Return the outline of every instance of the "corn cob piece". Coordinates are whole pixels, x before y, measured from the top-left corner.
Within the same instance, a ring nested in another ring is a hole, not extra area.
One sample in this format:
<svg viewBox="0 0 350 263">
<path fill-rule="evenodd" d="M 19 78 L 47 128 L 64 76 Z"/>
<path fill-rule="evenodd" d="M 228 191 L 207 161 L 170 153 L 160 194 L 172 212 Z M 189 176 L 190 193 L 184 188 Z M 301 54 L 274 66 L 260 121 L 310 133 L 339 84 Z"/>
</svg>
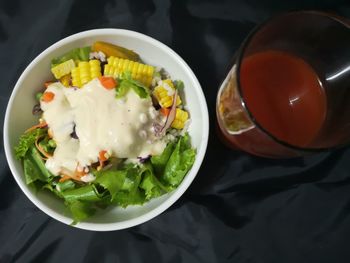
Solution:
<svg viewBox="0 0 350 263">
<path fill-rule="evenodd" d="M 51 71 L 57 80 L 58 79 L 59 79 L 65 75 L 69 74 L 75 67 L 75 64 L 73 59 L 71 59 L 66 61 L 62 63 L 61 63 L 56 66 L 52 68 L 51 67 Z"/>
<path fill-rule="evenodd" d="M 154 67 L 144 64 L 125 59 L 123 59 L 111 56 L 107 59 L 108 63 L 108 64 L 105 65 L 104 70 L 104 75 L 107 76 L 112 76 L 115 78 L 120 77 L 121 74 L 127 71 L 131 71 L 131 77 L 135 80 L 139 81 L 147 87 L 149 87 L 152 81 L 154 71 Z"/>
<path fill-rule="evenodd" d="M 188 112 L 185 111 L 178 108 L 177 107 L 175 118 L 171 125 L 171 127 L 175 128 L 176 129 L 183 129 L 188 118 L 189 117 Z"/>
<path fill-rule="evenodd" d="M 163 80 L 161 85 L 159 85 L 154 89 L 153 94 L 158 101 L 161 107 L 166 108 L 170 107 L 173 103 L 173 95 L 175 90 L 174 85 L 170 79 L 165 79 L 167 80 Z M 179 95 L 177 95 L 176 103 L 176 107 L 177 106 L 181 104 L 181 100 Z"/>
<path fill-rule="evenodd" d="M 60 78 L 60 82 L 66 87 L 69 87 L 70 86 L 71 78 L 71 74 L 68 74 L 64 75 L 64 76 Z"/>
<path fill-rule="evenodd" d="M 73 86 L 80 87 L 81 87 L 88 82 L 97 77 L 101 77 L 101 70 L 100 61 L 98 60 L 91 60 L 88 62 L 83 61 L 79 62 L 78 67 L 74 68 L 71 73 L 72 75 L 72 82 Z"/>
</svg>

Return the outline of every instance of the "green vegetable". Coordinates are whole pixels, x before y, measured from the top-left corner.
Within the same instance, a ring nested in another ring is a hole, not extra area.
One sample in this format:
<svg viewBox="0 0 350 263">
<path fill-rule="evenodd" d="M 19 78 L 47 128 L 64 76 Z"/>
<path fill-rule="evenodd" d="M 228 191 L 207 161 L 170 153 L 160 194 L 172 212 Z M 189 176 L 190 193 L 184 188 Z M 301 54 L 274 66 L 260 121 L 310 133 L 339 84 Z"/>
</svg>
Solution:
<svg viewBox="0 0 350 263">
<path fill-rule="evenodd" d="M 162 195 L 164 192 L 161 186 L 161 183 L 157 180 L 155 176 L 154 176 L 150 173 L 146 173 L 144 178 L 140 186 L 145 191 L 146 199 L 148 200 Z"/>
<path fill-rule="evenodd" d="M 91 51 L 91 47 L 89 46 L 81 48 L 75 48 L 61 56 L 54 58 L 51 62 L 51 68 L 56 66 L 62 63 L 71 59 L 72 59 L 76 62 L 81 61 L 88 61 L 89 59 L 89 55 Z"/>
<path fill-rule="evenodd" d="M 179 185 L 186 174 L 190 169 L 194 162 L 196 153 L 194 149 L 192 149 L 189 138 L 189 136 L 186 132 L 185 136 L 181 137 L 176 144 L 174 143 L 169 143 L 166 147 L 161 155 L 151 157 L 151 164 L 152 164 L 156 174 L 160 179 L 164 183 L 173 187 L 177 187 Z"/>
<path fill-rule="evenodd" d="M 196 151 L 193 149 L 191 147 L 189 136 L 186 132 L 186 135 L 180 138 L 166 165 L 162 178 L 164 181 L 172 186 L 177 187 L 181 182 L 186 174 L 192 166 L 195 160 Z"/>
<path fill-rule="evenodd" d="M 160 72 L 159 71 L 155 71 L 153 75 L 154 78 L 158 78 L 161 79 L 162 77 Z"/>
<path fill-rule="evenodd" d="M 75 183 L 71 180 L 67 180 L 63 182 L 58 182 L 56 186 L 60 193 L 61 192 L 68 190 L 76 188 L 75 187 Z"/>
<path fill-rule="evenodd" d="M 55 148 L 56 146 L 56 142 L 55 141 L 51 139 L 51 140 L 48 141 L 48 145 L 52 148 Z"/>
<path fill-rule="evenodd" d="M 119 81 L 119 85 L 117 89 L 116 90 L 116 96 L 117 98 L 121 98 L 125 96 L 127 92 L 131 89 L 133 89 L 137 95 L 141 98 L 146 98 L 151 95 L 149 95 L 149 89 L 140 82 L 133 79 L 132 79 L 130 71 L 125 73 L 123 73 Z"/>
<path fill-rule="evenodd" d="M 149 200 L 160 196 L 171 191 L 180 184 L 183 178 L 193 164 L 195 156 L 195 151 L 191 147 L 188 134 L 181 138 L 175 143 L 169 143 L 161 155 L 152 157 L 150 161 L 144 164 L 137 166 L 132 164 L 124 165 L 119 163 L 108 169 L 93 172 L 96 177 L 94 182 L 82 186 L 71 180 L 63 182 L 57 182 L 52 174 L 47 170 L 39 152 L 34 145 L 33 138 L 40 136 L 42 128 L 32 131 L 30 137 L 27 133 L 25 138 L 22 139 L 22 145 L 20 153 L 26 152 L 23 158 L 24 164 L 24 171 L 27 184 L 32 184 L 41 183 L 42 187 L 51 191 L 59 197 L 64 199 L 65 204 L 70 211 L 74 220 L 73 224 L 83 220 L 93 215 L 96 211 L 97 207 L 105 207 L 111 204 L 116 204 L 122 207 L 126 207 L 130 205 L 140 205 Z M 50 147 L 50 139 L 44 138 L 42 141 L 45 146 Z M 31 144 L 28 149 L 27 144 Z"/>
<path fill-rule="evenodd" d="M 35 96 L 38 101 L 40 101 L 41 98 L 43 94 L 42 92 L 40 92 L 36 93 L 36 96 Z"/>
<path fill-rule="evenodd" d="M 132 167 L 127 167 L 126 170 L 127 171 L 126 175 L 125 180 L 121 189 L 122 190 L 118 192 L 115 197 L 115 203 L 123 207 L 130 205 L 143 204 L 145 201 L 145 197 L 144 193 L 140 191 L 139 186 L 142 178 L 142 174 L 141 173 L 140 168 Z"/>
<path fill-rule="evenodd" d="M 150 159 L 156 174 L 156 175 L 160 176 L 165 173 L 164 172 L 166 165 L 175 147 L 175 143 L 174 142 L 172 143 L 168 143 L 168 144 L 161 155 L 153 156 Z"/>
<path fill-rule="evenodd" d="M 47 136 L 43 138 L 39 143 L 39 144 L 43 150 L 44 149 L 47 153 L 53 153 L 55 149 L 56 145 L 54 141 Z"/>
<path fill-rule="evenodd" d="M 93 215 L 98 207 L 106 207 L 107 205 L 114 204 L 124 207 L 131 205 L 140 205 L 153 198 L 158 197 L 172 190 L 179 185 L 188 171 L 192 167 L 195 157 L 195 150 L 191 148 L 188 134 L 180 138 L 177 142 L 169 143 L 161 155 L 152 157 L 147 163 L 137 166 L 130 164 L 126 165 L 117 160 L 113 162 L 111 167 L 107 169 L 93 172 L 96 178 L 91 184 L 80 185 L 71 180 L 60 182 L 46 168 L 40 153 L 35 146 L 35 141 L 39 138 L 43 137 L 39 144 L 45 151 L 52 152 L 56 146 L 54 141 L 47 136 L 47 129 L 40 128 L 30 131 L 21 136 L 19 145 L 15 148 L 17 159 L 23 159 L 25 179 L 27 184 L 38 187 L 48 189 L 60 198 L 64 199 L 65 204 L 70 211 L 74 220 L 73 224 L 81 221 Z"/>
<path fill-rule="evenodd" d="M 27 184 L 30 185 L 36 181 L 38 180 L 42 182 L 49 182 L 53 176 L 46 168 L 38 150 L 33 146 L 32 145 L 26 154 L 23 162 L 24 168 L 24 173 L 26 181 Z"/>
<path fill-rule="evenodd" d="M 146 165 L 144 168 L 143 175 L 143 179 L 139 187 L 145 191 L 146 200 L 150 200 L 150 199 L 158 197 L 172 190 L 172 189 L 163 185 L 156 177 L 153 172 L 152 167 L 151 165 Z"/>
<path fill-rule="evenodd" d="M 117 193 L 113 202 L 115 204 L 124 208 L 130 205 L 142 205 L 145 201 L 145 194 L 142 192 L 137 188 L 136 190 L 132 192 L 120 191 Z"/>
<path fill-rule="evenodd" d="M 91 202 L 100 201 L 103 195 L 103 193 L 99 193 L 95 185 L 91 184 L 92 185 L 85 185 L 81 187 L 75 189 L 67 190 L 61 193 L 63 197 L 66 201 L 70 202 L 77 201 L 87 201 Z"/>
<path fill-rule="evenodd" d="M 109 193 L 109 200 L 112 202 L 124 207 L 135 204 L 142 204 L 145 200 L 145 195 L 139 191 L 138 187 L 141 180 L 141 176 L 139 168 L 132 166 L 127 166 L 120 170 L 102 170 L 95 173 L 96 179 L 93 183 L 101 186 L 106 189 Z"/>
<path fill-rule="evenodd" d="M 35 129 L 31 131 L 25 133 L 20 137 L 18 145 L 14 148 L 15 150 L 15 155 L 17 159 L 21 159 L 25 157 L 26 154 L 30 147 L 34 145 L 37 138 L 41 137 L 47 134 L 47 129 L 41 129 Z"/>
<path fill-rule="evenodd" d="M 122 187 L 124 183 L 127 172 L 128 171 L 122 170 L 103 170 L 95 172 L 96 178 L 96 179 L 93 184 L 98 184 L 104 188 L 109 192 L 111 198 L 109 199 L 112 201 L 114 200 L 116 195 L 120 190 Z"/>
<path fill-rule="evenodd" d="M 41 187 L 49 190 L 55 194 L 60 198 L 65 199 L 64 203 L 70 212 L 73 218 L 72 226 L 73 225 L 92 216 L 96 211 L 95 203 L 90 200 L 92 194 L 89 187 L 76 191 L 68 191 L 75 188 L 75 184 L 72 180 L 68 180 L 64 182 L 58 182 L 55 188 L 54 182 L 49 183 Z"/>
<path fill-rule="evenodd" d="M 73 217 L 73 220 L 72 225 L 74 225 L 81 221 L 82 221 L 90 217 L 95 214 L 96 210 L 96 208 L 89 202 L 87 202 L 76 200 L 72 201 L 66 201 L 65 204 L 69 209 Z"/>
<path fill-rule="evenodd" d="M 132 168 L 127 168 L 126 172 L 126 176 L 123 184 L 121 190 L 129 192 L 137 191 L 136 190 L 140 183 L 141 179 L 141 175 L 140 170 L 135 167 L 130 167 Z"/>
<path fill-rule="evenodd" d="M 182 91 L 184 89 L 184 85 L 183 81 L 179 80 L 176 80 L 172 83 L 174 83 L 175 88 L 179 90 L 180 91 Z"/>
</svg>

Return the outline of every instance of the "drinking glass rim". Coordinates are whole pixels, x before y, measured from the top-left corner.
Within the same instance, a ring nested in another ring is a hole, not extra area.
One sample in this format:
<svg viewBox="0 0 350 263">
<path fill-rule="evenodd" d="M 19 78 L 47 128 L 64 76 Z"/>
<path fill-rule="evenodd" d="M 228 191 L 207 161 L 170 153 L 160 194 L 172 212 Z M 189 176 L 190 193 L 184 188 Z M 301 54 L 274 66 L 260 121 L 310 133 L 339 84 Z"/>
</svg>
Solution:
<svg viewBox="0 0 350 263">
<path fill-rule="evenodd" d="M 296 11 L 289 11 L 278 14 L 270 17 L 261 23 L 254 27 L 244 40 L 242 44 L 237 53 L 238 53 L 236 61 L 237 68 L 236 72 L 237 90 L 239 97 L 241 105 L 245 110 L 250 120 L 257 128 L 263 132 L 274 141 L 288 148 L 298 151 L 313 153 L 317 153 L 331 150 L 348 145 L 350 144 L 350 142 L 335 146 L 330 147 L 316 148 L 310 148 L 293 145 L 282 140 L 278 138 L 262 126 L 256 119 L 246 104 L 242 93 L 240 77 L 240 72 L 243 56 L 249 43 L 254 36 L 259 31 L 269 23 L 277 18 L 297 14 L 313 14 L 317 15 L 324 16 L 337 22 L 350 29 L 350 19 L 348 24 L 343 20 L 348 20 L 345 18 L 343 18 L 336 14 L 329 13 L 323 11 L 311 10 L 298 10 Z"/>
</svg>

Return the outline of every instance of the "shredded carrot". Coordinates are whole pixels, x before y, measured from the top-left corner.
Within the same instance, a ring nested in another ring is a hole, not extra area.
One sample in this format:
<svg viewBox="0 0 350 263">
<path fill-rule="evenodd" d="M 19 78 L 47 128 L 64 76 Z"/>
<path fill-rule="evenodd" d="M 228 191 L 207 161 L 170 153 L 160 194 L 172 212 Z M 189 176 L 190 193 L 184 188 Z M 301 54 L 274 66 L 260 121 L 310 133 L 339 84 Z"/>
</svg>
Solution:
<svg viewBox="0 0 350 263">
<path fill-rule="evenodd" d="M 170 112 L 170 109 L 168 108 L 161 108 L 160 111 L 164 116 L 168 116 Z"/>
<path fill-rule="evenodd" d="M 105 156 L 108 155 L 107 151 L 103 150 L 99 152 L 99 167 L 98 165 L 97 170 L 101 170 L 103 168 L 104 164 L 108 159 L 109 158 Z"/>
<path fill-rule="evenodd" d="M 107 151 L 103 150 L 99 152 L 99 160 L 102 161 L 106 161 L 108 158 L 106 156 Z"/>
<path fill-rule="evenodd" d="M 61 178 L 60 178 L 59 182 L 63 182 L 70 179 L 74 180 L 78 182 L 81 182 L 81 179 L 78 177 L 74 175 L 69 174 L 61 172 L 60 173 Z"/>
<path fill-rule="evenodd" d="M 59 182 L 64 182 L 71 179 L 71 177 L 67 175 L 63 175 L 59 180 Z"/>
<path fill-rule="evenodd" d="M 42 128 L 47 126 L 47 123 L 46 122 L 42 122 L 42 123 L 37 124 L 31 127 L 24 132 L 26 133 L 38 128 Z"/>
<path fill-rule="evenodd" d="M 85 172 L 84 170 L 82 171 L 80 171 L 76 170 L 74 175 L 79 178 L 87 174 Z"/>
<path fill-rule="evenodd" d="M 80 178 L 86 175 L 88 173 L 84 170 L 88 168 L 84 167 L 82 169 L 78 169 L 79 165 L 80 167 L 79 163 L 78 163 L 74 172 L 74 175 L 72 175 L 76 178 L 79 178 L 80 181 Z"/>
<path fill-rule="evenodd" d="M 112 89 L 114 89 L 117 85 L 117 84 L 116 80 L 112 77 L 101 76 L 100 78 L 99 76 L 99 80 L 104 87 L 109 90 Z"/>
<path fill-rule="evenodd" d="M 49 85 L 53 83 L 53 81 L 46 81 L 44 84 L 45 88 L 48 88 Z"/>
<path fill-rule="evenodd" d="M 54 99 L 55 95 L 53 92 L 47 91 L 45 92 L 44 92 L 41 98 L 42 101 L 46 102 L 50 102 Z"/>
<path fill-rule="evenodd" d="M 71 179 L 78 182 L 82 182 L 81 177 L 82 177 L 87 174 L 84 170 L 80 171 L 78 169 L 79 164 L 78 164 L 74 172 L 74 173 L 69 172 L 68 170 L 64 171 L 60 171 L 60 173 L 61 179 L 60 177 L 59 182 L 63 182 Z"/>
<path fill-rule="evenodd" d="M 52 155 L 48 153 L 42 148 L 38 142 L 40 138 L 37 138 L 35 142 L 35 145 L 36 147 L 43 156 L 48 159 L 48 158 L 52 157 Z"/>
</svg>

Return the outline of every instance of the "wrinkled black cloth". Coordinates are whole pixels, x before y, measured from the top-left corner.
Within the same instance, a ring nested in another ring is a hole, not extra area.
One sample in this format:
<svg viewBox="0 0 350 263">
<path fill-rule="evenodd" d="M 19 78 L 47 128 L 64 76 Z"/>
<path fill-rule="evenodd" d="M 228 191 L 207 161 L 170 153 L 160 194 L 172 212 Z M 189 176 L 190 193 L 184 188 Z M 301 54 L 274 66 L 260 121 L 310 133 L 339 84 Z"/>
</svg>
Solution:
<svg viewBox="0 0 350 263">
<path fill-rule="evenodd" d="M 2 143 L 0 150 L 1 173 L 0 178 L 0 262 L 123 262 L 189 262 L 310 263 L 350 263 L 350 149 L 346 148 L 307 157 L 287 160 L 269 160 L 230 150 L 220 142 L 215 131 L 215 99 L 218 87 L 226 73 L 232 57 L 246 36 L 256 25 L 272 15 L 288 10 L 313 9 L 335 12 L 343 16 L 350 17 L 350 4 L 348 0 L 303 0 L 287 1 L 267 0 L 205 1 L 157 0 L 53 1 L 0 0 L 0 60 L 1 120 L 3 121 L 7 102 L 17 79 L 28 64 L 42 51 L 55 42 L 71 34 L 94 28 L 121 28 L 134 30 L 154 37 L 174 49 L 190 66 L 198 77 L 206 97 L 210 114 L 210 136 L 207 154 L 196 179 L 183 197 L 164 213 L 152 220 L 141 225 L 125 230 L 110 232 L 95 232 L 77 229 L 63 224 L 47 216 L 31 203 L 16 184 L 7 165 Z"/>
</svg>

